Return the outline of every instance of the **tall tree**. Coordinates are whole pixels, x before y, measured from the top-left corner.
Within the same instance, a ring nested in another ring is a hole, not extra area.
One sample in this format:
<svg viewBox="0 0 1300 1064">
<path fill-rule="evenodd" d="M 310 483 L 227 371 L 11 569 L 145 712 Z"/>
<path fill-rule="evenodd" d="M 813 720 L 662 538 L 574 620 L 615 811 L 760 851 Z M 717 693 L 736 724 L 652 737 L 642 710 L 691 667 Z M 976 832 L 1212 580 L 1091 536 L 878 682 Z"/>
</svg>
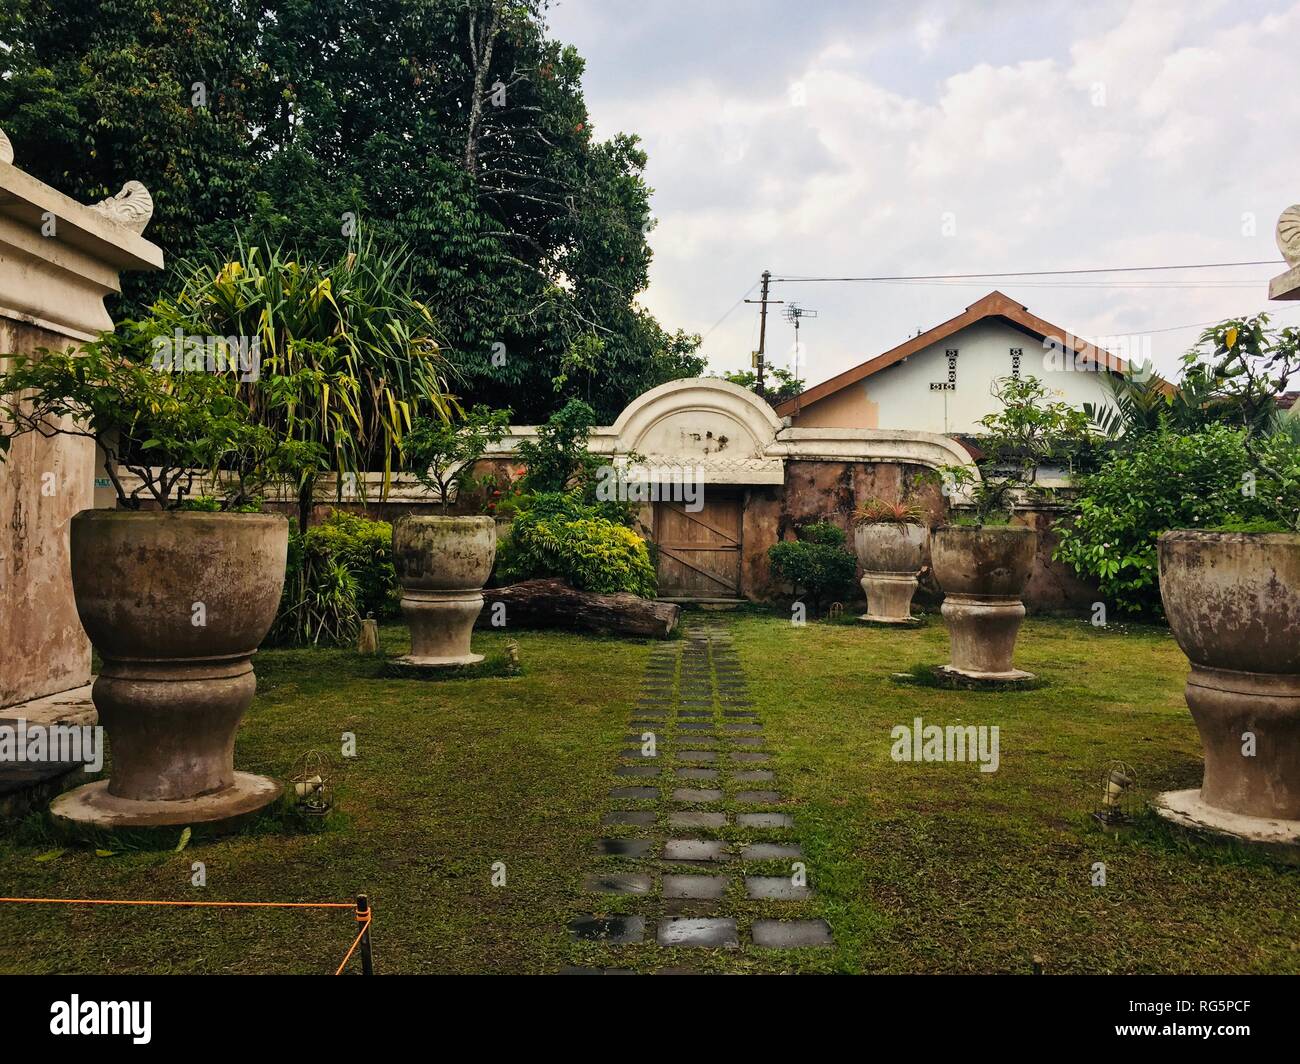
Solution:
<svg viewBox="0 0 1300 1064">
<path fill-rule="evenodd" d="M 633 135 L 595 141 L 581 88 L 583 61 L 576 51 L 547 36 L 544 0 L 123 0 L 91 0 L 76 6 L 45 0 L 15 0 L 0 21 L 0 39 L 10 44 L 10 75 L 0 80 L 0 123 L 10 131 L 25 167 L 82 199 L 103 198 L 125 177 L 141 178 L 155 194 L 156 212 L 149 234 L 174 260 L 243 239 L 290 244 L 317 261 L 333 261 L 359 226 L 381 241 L 408 246 L 416 287 L 439 317 L 463 399 L 513 407 L 519 419 L 540 420 L 571 397 L 585 398 L 605 421 L 648 386 L 702 371 L 696 337 L 665 331 L 635 299 L 648 283 L 650 214 L 644 152 Z M 175 282 L 146 275 L 135 281 L 120 312 L 130 313 Z M 206 90 L 205 108 L 191 103 L 196 82 Z"/>
</svg>

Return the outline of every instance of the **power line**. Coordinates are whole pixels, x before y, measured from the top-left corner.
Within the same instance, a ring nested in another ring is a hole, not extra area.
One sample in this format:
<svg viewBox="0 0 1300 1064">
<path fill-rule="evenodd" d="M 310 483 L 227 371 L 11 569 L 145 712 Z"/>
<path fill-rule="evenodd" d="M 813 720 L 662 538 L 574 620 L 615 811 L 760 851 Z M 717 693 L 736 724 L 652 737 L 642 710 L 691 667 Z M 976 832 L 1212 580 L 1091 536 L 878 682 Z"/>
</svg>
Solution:
<svg viewBox="0 0 1300 1064">
<path fill-rule="evenodd" d="M 739 306 L 743 304 L 749 295 L 760 282 L 754 282 L 742 295 L 701 337 L 701 342 L 705 339 L 723 323 Z"/>
<path fill-rule="evenodd" d="M 812 282 L 869 282 L 967 280 L 1043 276 L 1051 276 L 1160 271 L 1270 265 L 1285 265 L 1284 260 L 1254 260 L 1256 261 L 1186 264 L 1176 265 L 1024 271 L 990 273 L 878 276 L 777 276 L 772 278 L 773 282 L 793 283 Z"/>
</svg>

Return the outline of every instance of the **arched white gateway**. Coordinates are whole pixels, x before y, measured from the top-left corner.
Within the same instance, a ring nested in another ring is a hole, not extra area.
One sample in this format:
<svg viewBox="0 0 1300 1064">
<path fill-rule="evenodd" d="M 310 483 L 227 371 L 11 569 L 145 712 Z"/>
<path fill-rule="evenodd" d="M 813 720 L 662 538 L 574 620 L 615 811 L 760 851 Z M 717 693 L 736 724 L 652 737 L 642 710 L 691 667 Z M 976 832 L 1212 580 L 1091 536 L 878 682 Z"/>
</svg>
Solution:
<svg viewBox="0 0 1300 1064">
<path fill-rule="evenodd" d="M 637 478 L 657 479 L 656 471 L 685 466 L 702 469 L 705 481 L 716 485 L 781 485 L 784 481 L 786 461 L 896 462 L 937 468 L 963 464 L 975 472 L 969 453 L 949 437 L 936 433 L 887 429 L 797 429 L 776 414 L 770 406 L 747 389 L 718 378 L 692 378 L 670 381 L 639 396 L 624 409 L 613 425 L 595 429 L 588 444 L 593 451 L 614 456 L 641 455 Z M 536 434 L 536 428 L 519 426 L 489 454 L 502 457 L 513 454 L 517 443 Z"/>
<path fill-rule="evenodd" d="M 669 382 L 648 391 L 628 405 L 610 429 L 616 453 L 641 455 L 647 468 L 688 465 L 701 468 L 708 481 L 717 484 L 782 484 L 785 466 L 780 455 L 772 451 L 782 423 L 770 406 L 746 389 L 717 378 L 695 378 Z"/>
</svg>

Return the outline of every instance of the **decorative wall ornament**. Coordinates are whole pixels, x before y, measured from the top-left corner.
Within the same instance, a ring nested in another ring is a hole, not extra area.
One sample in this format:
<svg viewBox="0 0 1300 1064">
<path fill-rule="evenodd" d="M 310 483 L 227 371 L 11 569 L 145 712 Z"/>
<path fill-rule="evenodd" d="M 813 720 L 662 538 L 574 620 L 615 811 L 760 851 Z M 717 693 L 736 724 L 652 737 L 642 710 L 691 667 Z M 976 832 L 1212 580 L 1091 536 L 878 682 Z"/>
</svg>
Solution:
<svg viewBox="0 0 1300 1064">
<path fill-rule="evenodd" d="M 152 197 L 143 184 L 137 181 L 128 181 L 119 193 L 98 203 L 91 205 L 90 209 L 98 212 L 138 234 L 142 234 L 150 221 L 154 207 Z"/>
<path fill-rule="evenodd" d="M 1290 267 L 1300 267 L 1300 204 L 1290 206 L 1283 212 L 1277 226 L 1276 235 L 1278 247 Z"/>
<path fill-rule="evenodd" d="M 15 157 L 14 150 L 11 142 L 8 137 L 2 129 L 0 129 L 0 162 L 12 164 Z"/>
</svg>

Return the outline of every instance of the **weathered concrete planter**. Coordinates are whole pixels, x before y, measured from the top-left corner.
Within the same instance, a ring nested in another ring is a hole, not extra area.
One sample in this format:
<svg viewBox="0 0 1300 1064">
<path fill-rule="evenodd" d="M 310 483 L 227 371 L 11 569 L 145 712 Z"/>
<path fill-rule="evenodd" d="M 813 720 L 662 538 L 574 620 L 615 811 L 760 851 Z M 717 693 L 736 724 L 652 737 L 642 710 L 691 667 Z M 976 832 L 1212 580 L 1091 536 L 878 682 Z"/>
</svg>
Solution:
<svg viewBox="0 0 1300 1064">
<path fill-rule="evenodd" d="M 482 661 L 484 656 L 471 653 L 471 638 L 474 624 L 484 604 L 482 589 L 491 572 L 496 550 L 496 527 L 492 517 L 411 516 L 398 520 L 393 527 L 393 549 L 396 572 L 402 588 L 401 606 L 411 632 L 411 654 L 395 660 L 394 664 L 420 669 L 471 664 Z"/>
<path fill-rule="evenodd" d="M 866 622 L 897 625 L 915 625 L 918 621 L 910 615 L 910 606 L 918 584 L 917 575 L 924 565 L 925 552 L 929 536 L 928 529 L 921 524 L 879 523 L 858 524 L 854 533 L 854 543 L 858 560 L 864 571 L 861 585 L 866 596 L 868 609 L 860 619 Z"/>
<path fill-rule="evenodd" d="M 1300 535 L 1177 531 L 1161 535 L 1158 546 L 1161 595 L 1172 631 L 1192 664 L 1184 695 L 1202 739 L 1205 763 L 1201 789 L 1165 793 L 1157 799 L 1157 810 L 1169 820 L 1250 841 L 1300 847 Z"/>
<path fill-rule="evenodd" d="M 236 730 L 257 689 L 251 658 L 275 618 L 284 579 L 289 526 L 284 515 L 84 510 L 71 520 L 71 568 L 75 600 L 82 624 L 104 663 L 93 688 L 93 701 L 111 742 L 112 778 L 72 790 L 52 803 L 51 812 L 62 820 L 106 829 L 185 825 L 224 820 L 260 809 L 278 797 L 280 786 L 271 779 L 234 771 L 233 752 Z"/>
<path fill-rule="evenodd" d="M 931 545 L 931 563 L 935 578 L 945 594 L 941 610 L 951 641 L 951 662 L 940 670 L 970 683 L 1005 683 L 1031 680 L 1033 675 L 1013 667 L 1015 642 L 1026 611 L 1020 597 L 1031 573 L 1038 537 L 1033 530 L 1016 526 L 948 526 L 934 530 Z"/>
</svg>

